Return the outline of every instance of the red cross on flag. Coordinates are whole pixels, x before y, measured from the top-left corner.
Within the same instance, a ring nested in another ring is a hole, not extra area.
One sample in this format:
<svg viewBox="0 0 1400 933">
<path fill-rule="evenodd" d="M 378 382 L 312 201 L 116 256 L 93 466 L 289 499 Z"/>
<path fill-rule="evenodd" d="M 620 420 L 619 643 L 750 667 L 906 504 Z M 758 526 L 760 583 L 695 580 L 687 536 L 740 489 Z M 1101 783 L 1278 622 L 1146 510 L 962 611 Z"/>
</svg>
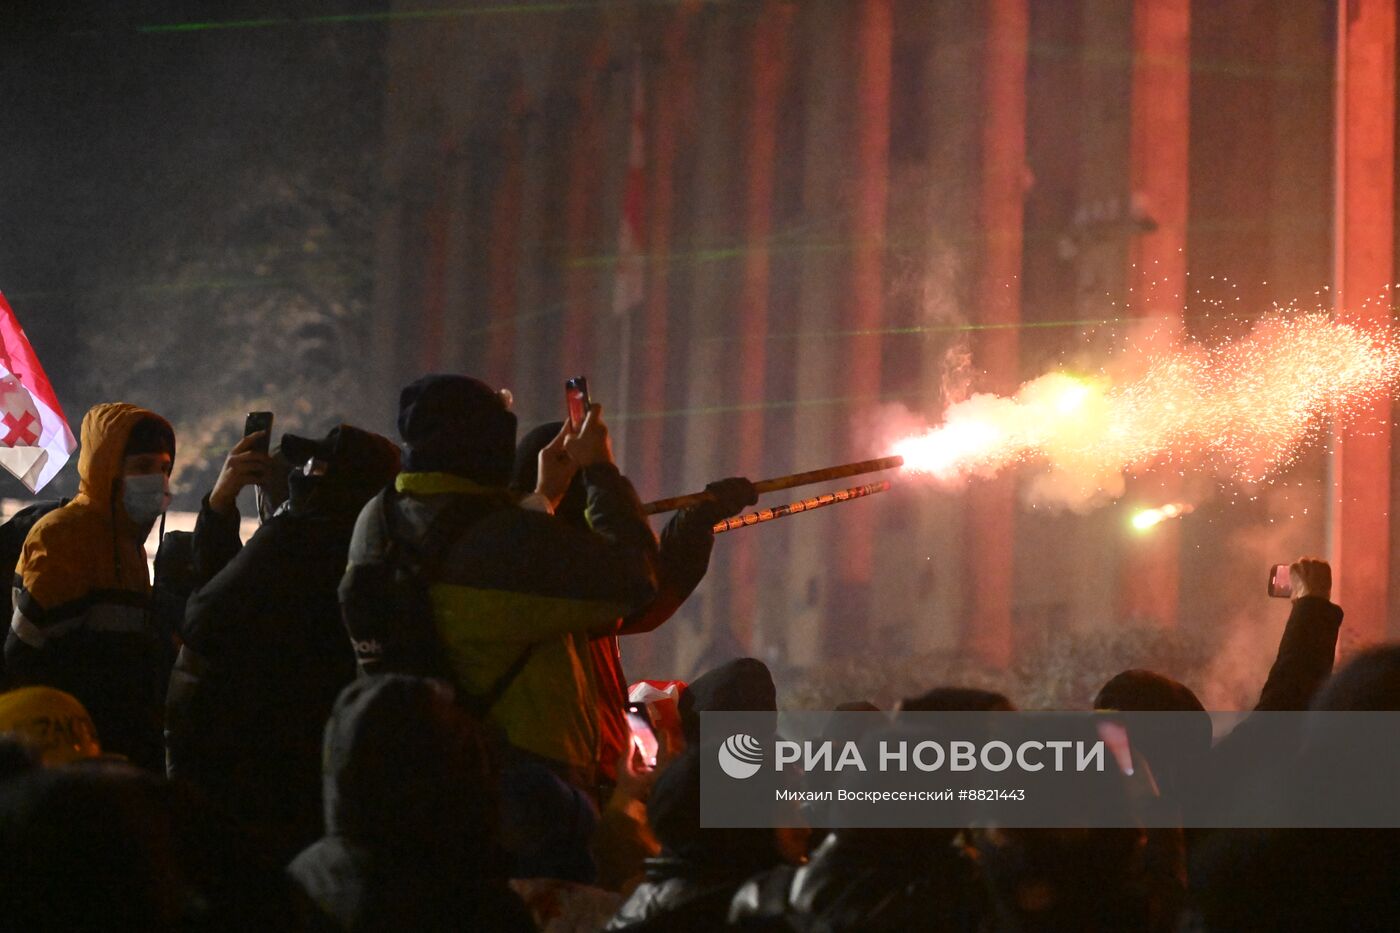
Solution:
<svg viewBox="0 0 1400 933">
<path fill-rule="evenodd" d="M 77 445 L 50 383 L 12 309 L 0 293 L 0 466 L 15 476 L 33 493 L 42 489 L 67 462 Z"/>
</svg>

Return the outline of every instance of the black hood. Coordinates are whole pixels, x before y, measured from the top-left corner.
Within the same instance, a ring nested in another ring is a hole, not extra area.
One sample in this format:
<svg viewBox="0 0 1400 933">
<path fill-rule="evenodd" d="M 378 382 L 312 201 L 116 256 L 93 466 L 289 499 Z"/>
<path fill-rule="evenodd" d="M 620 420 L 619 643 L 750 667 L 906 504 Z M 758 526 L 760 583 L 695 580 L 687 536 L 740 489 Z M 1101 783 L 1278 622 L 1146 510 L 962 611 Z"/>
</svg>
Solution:
<svg viewBox="0 0 1400 933">
<path fill-rule="evenodd" d="M 525 495 L 534 491 L 538 481 L 538 458 L 540 453 L 563 429 L 563 421 L 556 421 L 538 425 L 523 436 L 516 448 L 511 484 L 511 489 L 518 494 Z M 557 516 L 575 524 L 583 525 L 585 521 L 585 510 L 587 503 L 587 493 L 581 472 L 576 474 L 566 494 L 555 512 Z"/>
<path fill-rule="evenodd" d="M 695 680 L 683 691 L 679 701 L 679 711 L 687 742 L 694 744 L 700 741 L 700 712 L 772 711 L 776 714 L 776 688 L 770 671 L 764 663 L 754 658 L 740 658 L 715 668 Z M 776 715 L 773 724 L 776 730 Z"/>
<path fill-rule="evenodd" d="M 1014 711 L 1015 707 L 1007 697 L 1000 693 L 975 688 L 955 687 L 938 687 L 917 696 L 904 699 L 899 705 L 899 710 L 906 712 L 975 712 Z"/>
<path fill-rule="evenodd" d="M 1102 710 L 1204 712 L 1205 708 L 1193 691 L 1179 682 L 1150 670 L 1133 669 L 1118 673 L 1104 685 L 1094 699 L 1094 708 Z"/>
<path fill-rule="evenodd" d="M 326 727 L 323 757 L 324 804 L 327 834 L 344 836 L 371 849 L 443 850 L 443 855 L 464 845 L 474 847 L 482 859 L 493 850 L 496 801 L 492 772 L 483 739 L 474 721 L 451 700 L 451 688 L 440 682 L 400 675 L 385 675 L 359 679 L 341 692 Z"/>
<path fill-rule="evenodd" d="M 1114 676 L 1103 686 L 1094 699 L 1094 709 L 1103 711 L 1140 712 L 1175 712 L 1189 715 L 1169 718 L 1129 717 L 1134 746 L 1144 754 L 1163 792 L 1174 795 L 1188 792 L 1212 747 L 1213 733 L 1210 717 L 1194 692 L 1180 682 L 1149 670 L 1131 669 Z"/>
</svg>

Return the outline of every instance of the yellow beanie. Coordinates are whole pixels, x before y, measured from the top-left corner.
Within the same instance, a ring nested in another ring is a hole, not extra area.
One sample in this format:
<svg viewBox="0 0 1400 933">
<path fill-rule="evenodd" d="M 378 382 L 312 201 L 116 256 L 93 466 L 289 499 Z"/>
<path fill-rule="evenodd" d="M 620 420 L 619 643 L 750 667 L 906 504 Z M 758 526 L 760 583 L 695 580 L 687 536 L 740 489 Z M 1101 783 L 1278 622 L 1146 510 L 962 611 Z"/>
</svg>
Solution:
<svg viewBox="0 0 1400 933">
<path fill-rule="evenodd" d="M 101 755 L 101 750 L 92 720 L 80 702 L 70 694 L 49 687 L 35 686 L 21 688 L 0 694 L 0 733 L 12 733 L 39 753 L 43 765 L 50 767 Z"/>
</svg>

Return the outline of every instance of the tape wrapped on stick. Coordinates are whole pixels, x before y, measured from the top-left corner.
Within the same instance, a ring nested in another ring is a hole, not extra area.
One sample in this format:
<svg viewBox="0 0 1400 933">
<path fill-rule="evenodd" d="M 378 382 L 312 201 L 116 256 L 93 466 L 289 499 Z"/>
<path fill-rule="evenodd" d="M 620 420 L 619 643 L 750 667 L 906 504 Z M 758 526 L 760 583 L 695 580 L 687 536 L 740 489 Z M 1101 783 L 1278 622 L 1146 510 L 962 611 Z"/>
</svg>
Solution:
<svg viewBox="0 0 1400 933">
<path fill-rule="evenodd" d="M 754 484 L 756 492 L 761 494 L 893 469 L 901 467 L 905 461 L 899 456 L 890 456 L 763 480 Z M 673 511 L 696 505 L 709 500 L 709 495 L 705 491 L 650 502 L 643 505 L 643 511 L 649 515 Z"/>
<path fill-rule="evenodd" d="M 715 535 L 785 517 L 876 494 L 889 490 L 893 482 L 886 480 L 819 495 L 790 503 L 737 516 L 715 524 L 712 530 Z"/>
</svg>

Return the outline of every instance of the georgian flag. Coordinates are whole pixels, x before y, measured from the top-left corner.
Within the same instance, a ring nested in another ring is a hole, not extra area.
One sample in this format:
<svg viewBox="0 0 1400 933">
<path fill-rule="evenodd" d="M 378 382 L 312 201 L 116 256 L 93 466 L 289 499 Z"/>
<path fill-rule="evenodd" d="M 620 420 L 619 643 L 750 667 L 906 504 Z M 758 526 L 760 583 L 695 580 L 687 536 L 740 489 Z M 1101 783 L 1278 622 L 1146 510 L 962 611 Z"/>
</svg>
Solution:
<svg viewBox="0 0 1400 933">
<path fill-rule="evenodd" d="M 0 466 L 15 476 L 32 492 L 37 493 L 61 470 L 78 446 L 49 381 L 7 300 L 0 293 Z"/>
<path fill-rule="evenodd" d="M 645 297 L 646 259 L 643 248 L 646 213 L 646 123 L 644 82 L 638 53 L 632 68 L 632 91 L 628 159 L 623 188 L 619 232 L 618 259 L 614 282 L 612 310 L 616 315 L 631 315 L 642 303 Z"/>
</svg>

